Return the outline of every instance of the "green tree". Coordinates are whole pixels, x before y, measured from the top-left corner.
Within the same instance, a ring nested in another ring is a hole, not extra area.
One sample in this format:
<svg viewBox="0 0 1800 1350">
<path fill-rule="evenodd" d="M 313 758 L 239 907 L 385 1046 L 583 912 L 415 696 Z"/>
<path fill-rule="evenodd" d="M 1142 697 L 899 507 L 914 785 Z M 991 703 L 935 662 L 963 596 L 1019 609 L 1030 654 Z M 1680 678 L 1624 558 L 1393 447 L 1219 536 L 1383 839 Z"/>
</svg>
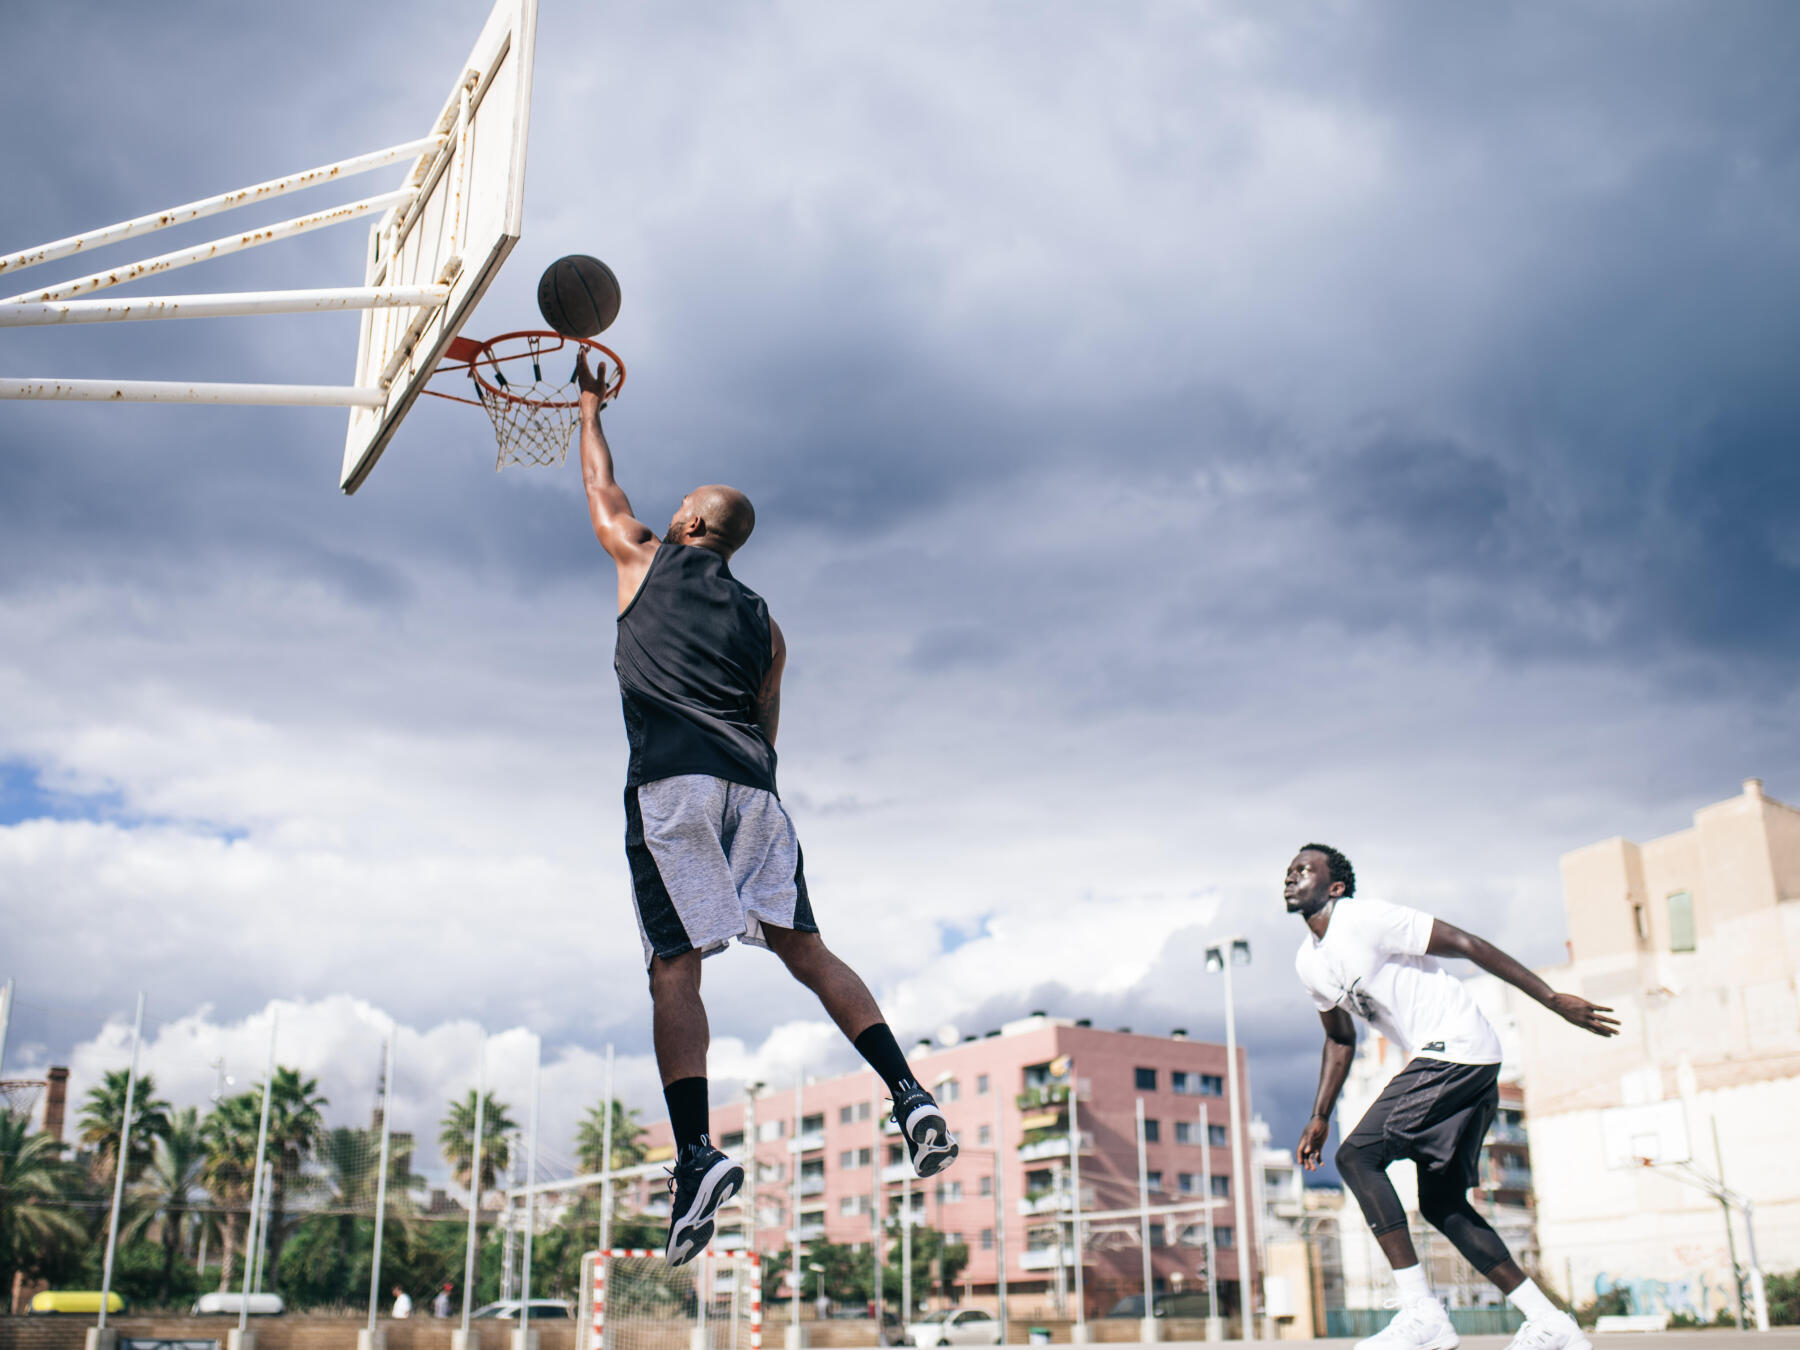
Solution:
<svg viewBox="0 0 1800 1350">
<path fill-rule="evenodd" d="M 647 1149 L 643 1141 L 647 1130 L 636 1112 L 615 1099 L 609 1103 L 604 1099 L 591 1106 L 578 1127 L 576 1138 L 577 1159 L 584 1173 L 597 1173 L 602 1170 L 605 1126 L 609 1104 L 612 1123 L 611 1160 L 614 1170 L 641 1164 Z"/>
<path fill-rule="evenodd" d="M 91 1170 L 96 1180 L 111 1180 L 115 1170 L 129 1080 L 128 1070 L 107 1071 L 102 1082 L 89 1090 L 79 1116 L 79 1140 L 91 1152 Z M 135 1180 L 153 1160 L 156 1141 L 167 1136 L 169 1128 L 169 1103 L 157 1098 L 154 1077 L 147 1072 L 139 1076 L 133 1094 L 127 1181 Z"/>
<path fill-rule="evenodd" d="M 200 1126 L 207 1155 L 201 1176 L 216 1208 L 223 1211 L 222 1251 L 219 1289 L 224 1292 L 233 1286 L 235 1258 L 242 1247 L 246 1233 L 246 1220 L 253 1189 L 257 1141 L 260 1119 L 260 1094 L 249 1092 L 221 1099 Z"/>
<path fill-rule="evenodd" d="M 313 1154 L 325 1130 L 320 1108 L 330 1103 L 318 1090 L 317 1079 L 303 1078 L 297 1069 L 277 1066 L 271 1082 L 267 1155 L 273 1165 L 269 1212 L 269 1269 L 279 1274 L 279 1262 L 288 1227 L 286 1215 L 289 1195 L 303 1183 L 303 1168 Z"/>
<path fill-rule="evenodd" d="M 475 1128 L 476 1093 L 471 1089 L 466 1097 L 449 1102 L 438 1139 L 441 1153 L 461 1187 L 469 1186 Z M 510 1163 L 509 1134 L 518 1128 L 508 1113 L 510 1109 L 489 1093 L 483 1098 L 481 1190 L 491 1189 Z"/>
<path fill-rule="evenodd" d="M 207 1144 L 196 1107 L 186 1107 L 169 1118 L 167 1132 L 157 1141 L 155 1155 L 139 1186 L 140 1196 L 150 1214 L 159 1217 L 161 1246 L 163 1250 L 161 1296 L 166 1303 L 175 1297 L 174 1269 L 195 1190 L 199 1187 L 208 1162 Z"/>
<path fill-rule="evenodd" d="M 15 1271 L 34 1277 L 49 1274 L 52 1268 L 80 1249 L 87 1239 L 85 1227 L 65 1204 L 75 1180 L 70 1167 L 61 1160 L 61 1144 L 48 1135 L 30 1132 L 26 1117 L 0 1111 L 0 1288 L 10 1292 Z"/>
</svg>

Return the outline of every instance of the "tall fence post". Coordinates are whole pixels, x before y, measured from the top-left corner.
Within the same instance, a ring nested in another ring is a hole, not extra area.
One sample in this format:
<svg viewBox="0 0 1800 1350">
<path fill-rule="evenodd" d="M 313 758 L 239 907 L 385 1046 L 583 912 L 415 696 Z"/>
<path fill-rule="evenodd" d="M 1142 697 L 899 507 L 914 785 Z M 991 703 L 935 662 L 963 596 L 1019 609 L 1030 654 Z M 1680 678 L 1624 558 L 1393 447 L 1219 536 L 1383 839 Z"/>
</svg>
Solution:
<svg viewBox="0 0 1800 1350">
<path fill-rule="evenodd" d="M 387 1184 L 390 1165 L 390 1156 L 395 1040 L 397 1036 L 397 1024 L 390 1021 L 384 1060 L 382 1099 L 382 1125 L 380 1142 L 367 1327 L 359 1336 L 358 1350 L 384 1350 L 385 1337 L 377 1328 Z"/>
<path fill-rule="evenodd" d="M 530 1314 L 532 1287 L 532 1265 L 534 1228 L 542 1048 L 541 1039 L 534 1037 L 534 1051 L 528 1111 L 525 1222 L 523 1244 L 521 1310 L 519 1330 L 514 1334 L 514 1350 L 532 1350 L 536 1335 L 530 1328 Z M 609 1117 L 611 1109 L 609 1101 L 607 1110 Z"/>
<path fill-rule="evenodd" d="M 260 1243 L 253 1245 L 263 1202 L 264 1172 L 278 1030 L 278 1008 L 272 1004 L 270 1038 L 264 1078 L 250 1213 L 247 1219 L 243 1256 L 244 1264 L 238 1325 L 229 1336 L 229 1350 L 254 1350 L 255 1336 L 247 1324 L 249 1302 Z"/>
<path fill-rule="evenodd" d="M 117 1339 L 116 1330 L 107 1328 L 107 1306 L 110 1296 L 124 1181 L 129 1164 L 129 1154 L 145 1000 L 145 994 L 140 990 L 137 1000 L 130 1061 L 115 1166 L 115 1176 L 104 1255 L 101 1300 L 97 1324 L 87 1339 L 89 1350 L 111 1350 Z M 10 980 L 7 999 L 10 1006 Z"/>
<path fill-rule="evenodd" d="M 474 1303 L 474 1289 L 484 1137 L 486 1082 L 486 1032 L 480 1036 L 479 1043 L 468 1202 L 469 1215 L 465 1249 L 464 1281 L 460 1330 L 453 1335 L 453 1350 L 479 1350 L 479 1336 L 471 1336 L 470 1321 Z"/>
</svg>

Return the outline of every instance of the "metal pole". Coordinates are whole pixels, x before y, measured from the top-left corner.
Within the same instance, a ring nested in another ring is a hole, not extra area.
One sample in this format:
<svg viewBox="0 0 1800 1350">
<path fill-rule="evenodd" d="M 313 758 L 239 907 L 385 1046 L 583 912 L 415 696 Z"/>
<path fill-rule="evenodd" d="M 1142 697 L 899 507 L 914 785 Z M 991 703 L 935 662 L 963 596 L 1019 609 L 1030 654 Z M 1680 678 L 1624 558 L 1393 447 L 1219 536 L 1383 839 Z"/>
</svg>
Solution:
<svg viewBox="0 0 1800 1350">
<path fill-rule="evenodd" d="M 1223 949 L 1223 970 L 1225 997 L 1229 1125 L 1234 1174 L 1231 1182 L 1236 1230 L 1234 1240 L 1238 1271 L 1238 1285 L 1242 1340 L 1257 1340 L 1249 1270 L 1250 1246 L 1246 1216 L 1246 1181 L 1248 1173 L 1244 1150 L 1245 1124 L 1240 1104 L 1232 978 L 1232 944 L 1226 943 Z"/>
<path fill-rule="evenodd" d="M 172 226 L 251 204 L 290 191 L 303 190 L 335 179 L 361 174 L 428 151 L 439 152 L 448 140 L 448 133 L 435 133 L 430 136 L 371 153 L 303 171 L 52 242 L 0 258 L 0 273 L 19 270 Z"/>
<path fill-rule="evenodd" d="M 1744 1315 L 1745 1287 L 1742 1269 L 1738 1262 L 1730 1202 L 1725 1185 L 1721 1150 L 1717 1126 L 1717 1119 L 1715 1114 L 1711 1119 L 1711 1127 L 1715 1149 L 1715 1158 L 1719 1173 L 1718 1197 L 1724 1214 L 1729 1258 L 1732 1265 L 1737 1291 L 1737 1299 L 1733 1309 L 1737 1328 L 1741 1331 L 1745 1329 Z"/>
<path fill-rule="evenodd" d="M 532 1266 L 535 1211 L 534 1207 L 536 1174 L 541 1075 L 541 1039 L 534 1038 L 534 1054 L 531 1084 L 531 1098 L 528 1115 L 527 1185 L 523 1250 L 521 1332 L 525 1333 L 524 1344 L 529 1347 Z M 611 1107 L 609 1102 L 607 1111 L 610 1118 Z"/>
<path fill-rule="evenodd" d="M 0 399 L 68 401 L 153 402 L 267 406 L 383 407 L 387 401 L 387 391 L 377 387 L 137 380 L 60 379 L 49 377 L 0 378 Z"/>
<path fill-rule="evenodd" d="M 885 1154 L 880 1103 L 881 1081 L 877 1075 L 870 1102 L 872 1131 L 871 1164 L 871 1245 L 873 1264 L 873 1298 L 877 1345 L 885 1347 L 885 1291 L 884 1287 L 885 1245 L 882 1180 Z"/>
<path fill-rule="evenodd" d="M 5 1052 L 10 1022 L 10 1016 L 14 992 L 14 981 L 10 977 L 0 988 L 0 1078 L 4 1077 L 4 1068 Z"/>
<path fill-rule="evenodd" d="M 368 1328 L 372 1344 L 377 1318 L 387 1182 L 389 1173 L 393 1086 L 394 1046 L 398 1027 L 391 1021 L 386 1048 L 382 1100 L 382 1121 L 373 1244 L 368 1320 Z"/>
<path fill-rule="evenodd" d="M 311 213 L 235 235 L 220 238 L 95 273 L 54 286 L 4 297 L 4 302 L 51 303 L 250 249 L 333 225 L 345 223 L 415 200 L 421 188 L 410 186 Z"/>
<path fill-rule="evenodd" d="M 792 1173 L 791 1182 L 792 1204 L 792 1265 L 791 1324 L 795 1330 L 794 1344 L 799 1345 L 799 1333 L 801 1290 L 801 1249 L 800 1228 L 801 1183 L 800 1179 L 802 1156 L 801 1144 L 803 1099 L 803 1074 L 797 1073 L 794 1094 L 794 1131 L 792 1143 Z"/>
<path fill-rule="evenodd" d="M 473 1128 L 469 1190 L 469 1218 L 465 1249 L 465 1274 L 461 1318 L 461 1330 L 466 1336 L 469 1330 L 473 1299 L 483 1151 L 484 1114 L 486 1089 L 485 1068 L 486 1034 L 480 1037 L 478 1056 L 478 1071 Z"/>
<path fill-rule="evenodd" d="M 901 1324 L 903 1343 L 910 1340 L 910 1321 L 913 1304 L 911 1283 L 912 1273 L 912 1233 L 911 1172 L 902 1175 L 901 1236 L 901 1277 L 902 1295 Z"/>
<path fill-rule="evenodd" d="M 1201 1135 L 1201 1194 L 1207 1205 L 1204 1211 L 1206 1264 L 1208 1288 L 1208 1313 L 1206 1333 L 1207 1340 L 1214 1341 L 1223 1339 L 1223 1320 L 1219 1311 L 1219 1292 L 1212 1206 L 1209 1109 L 1203 1101 L 1198 1108 L 1199 1124 Z"/>
<path fill-rule="evenodd" d="M 1008 1335 L 1007 1256 L 1004 1195 L 1005 1149 L 1003 1127 L 1003 1107 L 1000 1092 L 994 1094 L 995 1128 L 994 1134 L 995 1152 L 996 1286 L 1001 1342 L 1005 1343 Z"/>
<path fill-rule="evenodd" d="M 1080 1176 L 1081 1139 L 1078 1118 L 1079 1080 L 1075 1064 L 1070 1061 L 1069 1131 L 1072 1193 L 1072 1244 L 1074 1271 L 1075 1325 L 1079 1330 L 1078 1340 L 1086 1341 L 1086 1332 L 1083 1258 L 1084 1250 L 1084 1236 L 1082 1222 L 1082 1192 Z"/>
<path fill-rule="evenodd" d="M 337 311 L 397 307 L 440 307 L 449 299 L 449 285 L 424 285 L 399 287 L 358 287 L 199 294 L 115 299 L 0 303 L 0 327 L 16 327 L 161 319 L 198 318 Z"/>
<path fill-rule="evenodd" d="M 247 1239 L 254 1234 L 261 1205 L 264 1170 L 278 1027 L 278 1009 L 271 1004 L 271 1030 L 262 1097 L 258 1139 Z M 238 1329 L 241 1335 L 247 1328 L 248 1302 L 252 1286 L 254 1252 L 247 1242 L 244 1253 L 244 1267 Z"/>
<path fill-rule="evenodd" d="M 1157 1340 L 1158 1332 L 1154 1314 L 1154 1286 L 1149 1211 L 1149 1190 L 1147 1176 L 1147 1138 L 1144 1101 L 1140 1095 L 1135 1100 L 1135 1119 L 1140 1210 L 1139 1219 L 1142 1260 L 1143 1304 L 1142 1339 L 1147 1342 Z"/>
<path fill-rule="evenodd" d="M 603 1130 L 602 1175 L 601 1189 L 602 1209 L 600 1228 L 599 1249 L 603 1252 L 610 1249 L 612 1165 L 612 1141 L 614 1110 L 614 1046 L 608 1042 L 605 1059 L 605 1100 Z"/>
<path fill-rule="evenodd" d="M 274 1163 L 272 1159 L 264 1162 L 263 1192 L 261 1210 L 257 1233 L 254 1293 L 263 1293 L 263 1287 L 269 1238 L 270 1221 L 272 1217 L 272 1198 Z"/>
<path fill-rule="evenodd" d="M 1746 1197 L 1739 1197 L 1745 1223 L 1750 1272 L 1750 1289 L 1751 1309 L 1756 1331 L 1769 1331 L 1766 1285 L 1763 1272 L 1758 1259 L 1754 1232 L 1753 1203 Z"/>
<path fill-rule="evenodd" d="M 140 990 L 137 1000 L 130 1061 L 115 1167 L 115 1182 L 110 1211 L 103 1266 L 102 1293 L 98 1322 L 100 1328 L 105 1328 L 116 1247 L 118 1225 L 125 1174 L 128 1167 L 129 1147 L 134 1109 L 138 1059 L 146 995 Z M 7 990 L 9 1007 L 11 984 L 9 980 Z"/>
</svg>

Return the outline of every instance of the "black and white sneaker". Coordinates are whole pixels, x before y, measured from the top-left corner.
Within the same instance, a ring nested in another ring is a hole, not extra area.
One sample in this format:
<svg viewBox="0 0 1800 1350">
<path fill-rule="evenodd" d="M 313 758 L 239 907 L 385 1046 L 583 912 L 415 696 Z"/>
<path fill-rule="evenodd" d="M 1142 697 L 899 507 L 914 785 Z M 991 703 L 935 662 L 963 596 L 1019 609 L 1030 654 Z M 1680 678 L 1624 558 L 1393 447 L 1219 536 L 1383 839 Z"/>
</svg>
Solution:
<svg viewBox="0 0 1800 1350">
<path fill-rule="evenodd" d="M 745 1177 L 743 1167 L 712 1146 L 706 1135 L 698 1143 L 689 1145 L 679 1156 L 669 1182 L 672 1199 L 666 1262 L 674 1267 L 686 1263 L 704 1248 L 714 1235 L 714 1215 L 718 1207 L 740 1191 Z"/>
<path fill-rule="evenodd" d="M 916 1084 L 911 1084 L 894 1103 L 892 1116 L 906 1141 L 915 1173 L 920 1178 L 930 1177 L 948 1167 L 958 1156 L 958 1143 L 949 1131 L 946 1120 L 932 1095 Z"/>
</svg>

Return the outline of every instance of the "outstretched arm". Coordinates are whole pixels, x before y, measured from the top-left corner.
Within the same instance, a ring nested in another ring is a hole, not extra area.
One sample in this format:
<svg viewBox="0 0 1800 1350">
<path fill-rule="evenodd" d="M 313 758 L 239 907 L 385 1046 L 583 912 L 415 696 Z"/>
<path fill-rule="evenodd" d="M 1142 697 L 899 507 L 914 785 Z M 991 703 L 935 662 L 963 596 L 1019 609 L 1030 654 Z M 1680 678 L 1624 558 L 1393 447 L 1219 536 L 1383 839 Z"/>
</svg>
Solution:
<svg viewBox="0 0 1800 1350">
<path fill-rule="evenodd" d="M 1619 1022 L 1610 1016 L 1611 1008 L 1593 1004 L 1577 995 L 1556 992 L 1544 981 L 1512 957 L 1485 940 L 1435 918 L 1427 951 L 1432 956 L 1461 957 L 1519 989 L 1572 1024 L 1603 1037 L 1617 1035 Z"/>
<path fill-rule="evenodd" d="M 601 426 L 599 413 L 604 396 L 604 366 L 598 378 L 589 369 L 585 347 L 577 358 L 577 379 L 580 387 L 579 410 L 582 473 L 595 534 L 624 573 L 625 569 L 646 567 L 657 542 L 653 532 L 633 515 L 630 501 L 615 479 L 612 453 Z"/>
<path fill-rule="evenodd" d="M 1354 1022 L 1345 1009 L 1334 1007 L 1320 1013 L 1326 1036 L 1321 1063 L 1319 1082 L 1312 1115 L 1302 1133 L 1297 1150 L 1299 1161 L 1306 1171 L 1316 1170 L 1320 1165 L 1323 1147 L 1329 1132 L 1329 1119 L 1347 1076 L 1355 1053 L 1356 1036 Z"/>
<path fill-rule="evenodd" d="M 772 661 L 756 699 L 755 720 L 770 745 L 775 744 L 780 712 L 780 687 L 785 665 L 786 651 L 785 639 L 778 625 L 771 617 Z"/>
</svg>

